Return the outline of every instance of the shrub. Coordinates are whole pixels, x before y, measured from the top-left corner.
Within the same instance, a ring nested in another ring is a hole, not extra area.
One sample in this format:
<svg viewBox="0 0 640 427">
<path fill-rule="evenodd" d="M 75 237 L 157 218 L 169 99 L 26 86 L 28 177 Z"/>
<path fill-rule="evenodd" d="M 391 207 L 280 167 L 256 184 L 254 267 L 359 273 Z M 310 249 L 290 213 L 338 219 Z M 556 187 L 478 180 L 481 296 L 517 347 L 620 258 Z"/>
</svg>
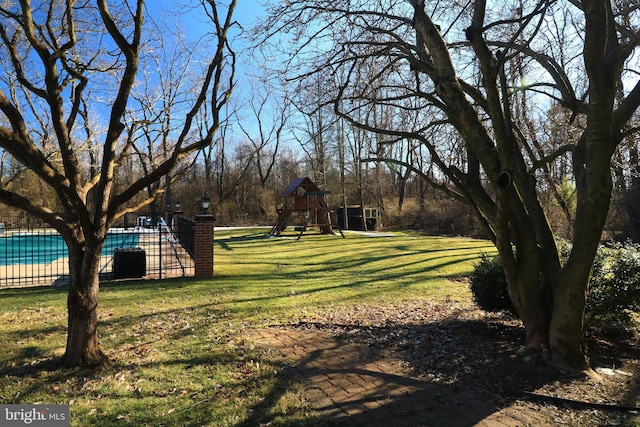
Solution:
<svg viewBox="0 0 640 427">
<path fill-rule="evenodd" d="M 636 312 L 640 311 L 640 251 L 637 246 L 629 243 L 610 249 L 602 249 L 598 252 L 604 254 L 599 257 L 603 259 L 600 264 L 594 263 L 587 301 L 587 313 L 597 320 L 612 320 L 629 321 L 629 311 Z"/>
<path fill-rule="evenodd" d="M 599 248 L 593 263 L 586 308 L 587 314 L 590 319 L 601 321 L 607 320 L 630 321 L 629 311 L 640 312 L 640 248 L 635 245 L 628 243 L 611 248 Z M 471 277 L 471 289 L 474 300 L 482 310 L 493 312 L 502 311 L 517 314 L 508 294 L 506 279 L 500 262 L 499 257 L 482 254 L 480 261 L 475 267 Z M 562 242 L 559 247 L 562 258 L 566 259 L 570 252 L 570 245 Z"/>
<path fill-rule="evenodd" d="M 470 279 L 470 283 L 473 299 L 480 308 L 486 311 L 495 312 L 504 311 L 515 315 L 516 311 L 508 294 L 506 278 L 500 260 L 498 256 L 493 256 L 483 253 L 478 264 L 475 265 L 474 270 Z"/>
</svg>

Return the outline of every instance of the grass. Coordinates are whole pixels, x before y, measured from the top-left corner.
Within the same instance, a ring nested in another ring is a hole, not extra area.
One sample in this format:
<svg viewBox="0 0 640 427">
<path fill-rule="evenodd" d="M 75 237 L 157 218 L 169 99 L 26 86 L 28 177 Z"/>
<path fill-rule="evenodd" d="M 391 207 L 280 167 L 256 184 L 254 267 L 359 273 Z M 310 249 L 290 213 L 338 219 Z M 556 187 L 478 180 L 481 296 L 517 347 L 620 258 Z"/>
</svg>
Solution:
<svg viewBox="0 0 640 427">
<path fill-rule="evenodd" d="M 114 368 L 104 372 L 56 369 L 52 361 L 63 353 L 66 337 L 66 288 L 2 289 L 0 297 L 0 403 L 70 403 L 72 425 L 124 426 L 199 425 L 226 426 L 258 425 L 258 420 L 268 420 L 274 425 L 290 425 L 309 418 L 311 414 L 300 399 L 300 390 L 285 384 L 279 374 L 285 363 L 270 349 L 257 346 L 252 338 L 258 328 L 315 319 L 315 313 L 356 304 L 390 305 L 407 300 L 441 300 L 470 301 L 467 283 L 457 279 L 470 273 L 480 252 L 494 250 L 489 242 L 462 238 L 427 237 L 403 232 L 379 238 L 349 232 L 346 237 L 304 235 L 300 241 L 289 238 L 268 238 L 263 228 L 217 231 L 215 251 L 215 277 L 208 280 L 177 280 L 121 282 L 102 285 L 100 294 L 99 327 L 101 347 L 115 360 Z"/>
</svg>

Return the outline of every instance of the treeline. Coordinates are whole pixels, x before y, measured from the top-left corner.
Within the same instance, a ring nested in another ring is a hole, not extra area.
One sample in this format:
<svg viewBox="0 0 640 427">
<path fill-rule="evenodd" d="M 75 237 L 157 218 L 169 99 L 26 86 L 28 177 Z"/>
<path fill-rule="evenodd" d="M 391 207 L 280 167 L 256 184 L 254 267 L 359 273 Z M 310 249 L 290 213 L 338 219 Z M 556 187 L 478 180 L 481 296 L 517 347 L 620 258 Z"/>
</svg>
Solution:
<svg viewBox="0 0 640 427">
<path fill-rule="evenodd" d="M 291 147 L 281 153 L 268 153 L 274 158 L 271 172 L 265 180 L 261 179 L 257 158 L 246 152 L 239 145 L 229 157 L 219 156 L 210 168 L 200 158 L 183 175 L 175 177 L 163 199 L 156 200 L 144 214 L 159 216 L 174 212 L 178 201 L 181 214 L 191 217 L 199 213 L 199 199 L 206 193 L 213 200 L 209 211 L 216 215 L 218 225 L 248 226 L 253 225 L 272 225 L 277 217 L 276 208 L 281 206 L 283 199 L 278 195 L 296 177 L 309 177 L 322 189 L 331 192 L 326 198 L 331 208 L 336 209 L 342 206 L 362 206 L 378 208 L 380 215 L 377 228 L 392 229 L 410 229 L 438 235 L 462 235 L 482 238 L 486 235 L 471 206 L 432 186 L 415 173 L 384 162 L 373 162 L 361 165 L 360 174 L 339 170 L 333 161 L 321 172 L 313 168 L 313 162 L 303 151 Z M 640 190 L 636 183 L 618 182 L 603 240 L 638 240 L 640 232 L 636 218 L 640 212 Z M 553 227 L 564 237 L 570 237 L 571 212 L 575 211 L 574 189 L 569 179 L 559 179 L 560 184 L 541 196 Z"/>
<path fill-rule="evenodd" d="M 143 209 L 129 213 L 129 222 L 138 215 L 168 218 L 176 212 L 190 218 L 200 213 L 199 200 L 206 193 L 212 200 L 210 212 L 216 215 L 218 226 L 272 225 L 277 217 L 276 209 L 283 201 L 278 195 L 296 177 L 309 177 L 322 189 L 330 192 L 326 199 L 333 210 L 343 206 L 363 206 L 377 208 L 380 213 L 377 229 L 412 229 L 432 234 L 486 237 L 486 233 L 473 208 L 445 190 L 451 185 L 442 179 L 439 186 L 433 186 L 434 176 L 427 180 L 418 175 L 431 173 L 428 165 L 418 173 L 400 164 L 381 161 L 360 161 L 385 156 L 376 154 L 380 147 L 362 147 L 359 153 L 351 147 L 333 143 L 320 150 L 317 143 L 312 150 L 306 145 L 265 143 L 253 145 L 246 134 L 243 143 L 225 139 L 224 131 L 211 147 L 186 160 L 176 173 L 131 201 L 132 205 L 159 190 L 159 196 Z M 620 162 L 620 167 L 612 172 L 617 184 L 603 240 L 640 240 L 638 221 L 640 214 L 640 187 L 635 176 L 629 173 L 629 163 Z M 541 197 L 551 224 L 561 236 L 569 238 L 575 203 L 574 185 L 561 168 L 555 172 L 557 185 L 547 186 Z M 40 184 L 29 170 L 12 170 L 11 188 L 40 196 L 44 205 L 55 209 L 55 197 L 51 190 Z M 123 186 L 135 176 L 140 175 L 140 164 L 133 155 L 126 159 L 116 180 L 116 186 Z M 398 151 L 387 155 L 401 158 L 406 148 L 396 144 L 389 147 Z M 0 214 L 17 212 L 2 204 Z M 412 150 L 413 162 L 419 159 L 419 150 Z M 350 138 L 335 138 L 335 131 L 330 131 L 333 140 Z"/>
<path fill-rule="evenodd" d="M 326 198 L 331 208 L 336 209 L 342 206 L 363 206 L 377 208 L 380 213 L 376 228 L 418 230 L 429 234 L 458 235 L 486 237 L 485 232 L 472 207 L 442 189 L 451 184 L 443 180 L 439 188 L 415 172 L 392 162 L 358 161 L 376 156 L 372 147 L 362 151 L 359 158 L 353 157 L 353 149 L 341 154 L 339 144 L 328 144 L 323 159 L 317 159 L 318 151 L 289 143 L 283 148 L 275 144 L 254 145 L 249 142 L 237 143 L 225 141 L 224 137 L 218 139 L 210 148 L 187 160 L 176 173 L 132 201 L 132 205 L 160 189 L 160 196 L 143 209 L 128 214 L 129 218 L 139 215 L 168 218 L 177 211 L 188 218 L 200 213 L 199 200 L 206 193 L 212 200 L 210 212 L 216 215 L 218 225 L 272 225 L 277 217 L 276 209 L 283 201 L 278 195 L 296 177 L 309 177 L 322 189 L 331 192 Z M 628 172 L 628 165 L 621 162 L 620 169 L 612 171 L 617 184 L 603 240 L 640 240 L 638 221 L 640 214 L 640 188 L 635 177 Z M 551 223 L 561 236 L 570 238 L 572 214 L 575 210 L 575 188 L 563 172 L 556 172 L 558 185 L 546 187 L 546 193 L 540 195 Z M 12 173 L 11 187 L 17 190 L 39 195 L 45 205 L 55 209 L 55 197 L 51 190 L 40 184 L 31 171 L 15 169 Z M 142 172 L 134 156 L 129 156 L 116 179 L 116 186 L 124 184 Z M 18 212 L 2 205 L 0 214 Z M 428 167 L 421 173 L 431 173 Z"/>
<path fill-rule="evenodd" d="M 272 225 L 277 216 L 276 208 L 282 205 L 283 199 L 278 196 L 286 186 L 297 177 L 308 177 L 322 189 L 331 192 L 326 198 L 332 210 L 342 206 L 364 206 L 377 208 L 381 215 L 377 228 L 409 228 L 435 234 L 483 236 L 482 230 L 475 217 L 471 207 L 427 186 L 422 180 L 414 175 L 401 180 L 384 164 L 367 169 L 361 188 L 357 183 L 356 175 L 345 175 L 345 188 L 340 183 L 340 171 L 332 169 L 320 176 L 308 167 L 308 163 L 301 159 L 283 158 L 267 181 L 263 183 L 255 171 L 235 168 L 227 165 L 226 172 L 213 181 L 211 187 L 205 187 L 204 167 L 198 163 L 187 175 L 173 183 L 172 193 L 177 197 L 168 203 L 171 211 L 175 210 L 175 202 L 179 200 L 180 210 L 187 216 L 197 215 L 199 207 L 198 201 L 206 191 L 212 199 L 212 211 L 216 216 L 218 225 Z M 242 180 L 236 178 L 244 171 Z M 161 205 L 156 203 L 157 214 Z"/>
</svg>

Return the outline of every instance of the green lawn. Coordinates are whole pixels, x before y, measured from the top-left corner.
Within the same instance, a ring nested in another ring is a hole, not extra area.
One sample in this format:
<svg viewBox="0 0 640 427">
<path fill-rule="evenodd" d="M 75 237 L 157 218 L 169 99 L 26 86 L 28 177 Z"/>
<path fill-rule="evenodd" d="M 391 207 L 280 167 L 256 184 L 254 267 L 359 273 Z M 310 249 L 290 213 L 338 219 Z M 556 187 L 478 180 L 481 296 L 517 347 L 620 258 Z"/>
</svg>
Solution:
<svg viewBox="0 0 640 427">
<path fill-rule="evenodd" d="M 63 352 L 66 336 L 66 288 L 0 289 L 0 403 L 71 403 L 71 425 L 130 426 L 216 425 L 221 426 L 255 425 L 257 419 L 270 419 L 273 425 L 290 425 L 308 415 L 295 387 L 276 393 L 272 390 L 283 387 L 279 374 L 283 362 L 269 350 L 255 345 L 251 338 L 255 330 L 262 327 L 314 320 L 316 313 L 356 304 L 392 305 L 404 301 L 450 300 L 468 302 L 471 298 L 467 283 L 457 279 L 470 273 L 479 253 L 495 250 L 489 242 L 471 239 L 432 237 L 401 233 L 378 237 L 346 232 L 347 237 L 304 235 L 301 240 L 267 237 L 265 228 L 217 231 L 215 250 L 215 278 L 208 280 L 131 281 L 102 285 L 99 309 L 101 348 L 115 360 L 113 369 L 103 372 L 55 369 L 51 361 Z"/>
</svg>

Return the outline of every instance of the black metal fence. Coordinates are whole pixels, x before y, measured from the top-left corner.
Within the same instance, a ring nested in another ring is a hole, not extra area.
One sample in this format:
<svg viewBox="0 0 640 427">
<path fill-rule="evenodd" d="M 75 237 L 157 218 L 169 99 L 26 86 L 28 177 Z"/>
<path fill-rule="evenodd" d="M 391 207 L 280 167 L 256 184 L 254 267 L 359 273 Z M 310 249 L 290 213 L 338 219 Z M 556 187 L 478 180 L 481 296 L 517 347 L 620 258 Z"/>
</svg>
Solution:
<svg viewBox="0 0 640 427">
<path fill-rule="evenodd" d="M 184 248 L 180 237 L 162 220 L 153 220 L 147 217 L 138 217 L 134 225 L 114 227 L 110 230 L 101 254 L 100 279 L 105 280 L 140 277 L 149 278 L 160 278 L 193 276 L 195 271 L 193 259 L 189 252 Z M 38 220 L 26 214 L 8 215 L 0 214 L 0 287 L 35 285 L 50 285 L 67 284 L 69 271 L 67 246 L 63 239 L 55 230 Z M 186 240 L 194 238 L 185 231 L 180 232 Z"/>
<path fill-rule="evenodd" d="M 186 218 L 181 217 L 177 217 L 176 222 L 177 226 L 174 227 L 174 232 L 184 248 L 194 259 L 195 255 L 195 222 Z"/>
</svg>

